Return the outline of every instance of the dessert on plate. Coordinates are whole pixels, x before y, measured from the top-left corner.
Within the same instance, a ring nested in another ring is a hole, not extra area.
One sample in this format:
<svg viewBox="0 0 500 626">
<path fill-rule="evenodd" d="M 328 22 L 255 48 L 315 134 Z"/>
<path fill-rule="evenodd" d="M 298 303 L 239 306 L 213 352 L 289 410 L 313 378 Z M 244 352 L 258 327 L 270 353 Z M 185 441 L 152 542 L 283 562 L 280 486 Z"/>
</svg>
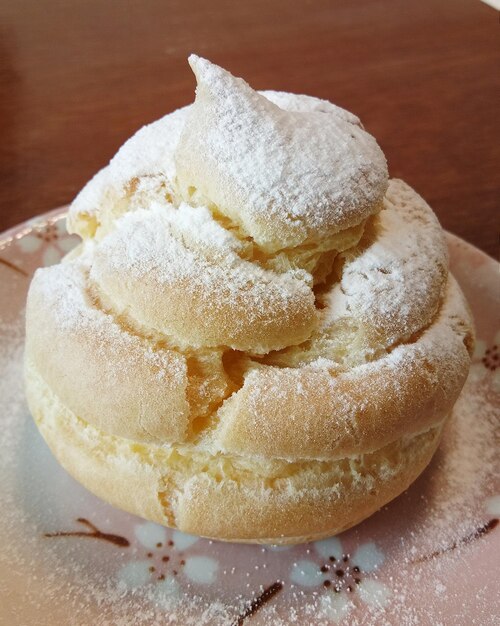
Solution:
<svg viewBox="0 0 500 626">
<path fill-rule="evenodd" d="M 68 230 L 81 236 L 83 242 L 58 265 L 37 270 L 30 287 L 26 317 L 25 383 L 30 408 L 43 436 L 62 465 L 87 488 L 113 504 L 148 519 L 191 533 L 229 541 L 292 543 L 333 535 L 361 521 L 407 488 L 426 467 L 438 445 L 442 429 L 467 376 L 473 341 L 472 319 L 462 293 L 449 272 L 444 233 L 428 204 L 402 180 L 389 179 L 384 154 L 355 115 L 318 98 L 272 91 L 258 92 L 216 65 L 194 55 L 189 60 L 197 80 L 196 101 L 139 130 L 77 196 L 68 213 Z"/>
</svg>

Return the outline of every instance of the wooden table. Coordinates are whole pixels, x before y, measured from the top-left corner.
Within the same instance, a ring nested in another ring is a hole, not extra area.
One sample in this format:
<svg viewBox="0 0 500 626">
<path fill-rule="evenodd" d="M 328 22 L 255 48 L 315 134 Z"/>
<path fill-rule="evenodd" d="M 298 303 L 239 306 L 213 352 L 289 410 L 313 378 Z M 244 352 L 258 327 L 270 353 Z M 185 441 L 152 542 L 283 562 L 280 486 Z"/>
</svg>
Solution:
<svg viewBox="0 0 500 626">
<path fill-rule="evenodd" d="M 193 50 L 244 77 L 254 87 L 302 92 L 329 99 L 359 115 L 384 150 L 393 176 L 404 178 L 430 202 L 445 227 L 492 255 L 496 254 L 500 190 L 500 118 L 498 100 L 500 57 L 498 12 L 477 0 L 356 0 L 253 0 L 246 2 L 227 0 L 1 0 L 0 11 L 0 230 L 71 200 L 84 183 L 113 155 L 119 146 L 136 128 L 193 99 L 194 79 L 185 58 Z"/>
</svg>

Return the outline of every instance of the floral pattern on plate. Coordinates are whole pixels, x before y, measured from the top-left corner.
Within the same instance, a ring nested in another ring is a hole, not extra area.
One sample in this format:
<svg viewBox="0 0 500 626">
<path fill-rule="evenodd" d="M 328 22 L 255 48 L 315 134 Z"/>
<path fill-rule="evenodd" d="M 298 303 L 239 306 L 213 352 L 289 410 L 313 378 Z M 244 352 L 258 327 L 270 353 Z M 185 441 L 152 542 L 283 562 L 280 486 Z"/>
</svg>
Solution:
<svg viewBox="0 0 500 626">
<path fill-rule="evenodd" d="M 23 304 L 32 272 L 38 267 L 57 263 L 79 240 L 65 232 L 63 211 L 56 211 L 11 230 L 0 237 L 0 269 L 2 302 L 0 368 L 3 404 L 0 413 L 3 453 L 0 459 L 0 503 L 4 512 L 0 527 L 5 546 L 0 557 L 0 622 L 11 624 L 151 625 L 156 624 L 272 625 L 389 624 L 494 624 L 499 613 L 498 582 L 500 494 L 496 441 L 499 420 L 500 350 L 498 267 L 494 261 L 455 237 L 449 236 L 451 266 L 467 296 L 475 315 L 478 337 L 470 377 L 445 432 L 441 446 L 427 470 L 408 491 L 361 524 L 339 536 L 307 544 L 283 547 L 227 544 L 194 537 L 141 520 L 100 501 L 69 477 L 53 458 L 35 428 L 25 404 L 22 389 L 22 324 Z"/>
</svg>

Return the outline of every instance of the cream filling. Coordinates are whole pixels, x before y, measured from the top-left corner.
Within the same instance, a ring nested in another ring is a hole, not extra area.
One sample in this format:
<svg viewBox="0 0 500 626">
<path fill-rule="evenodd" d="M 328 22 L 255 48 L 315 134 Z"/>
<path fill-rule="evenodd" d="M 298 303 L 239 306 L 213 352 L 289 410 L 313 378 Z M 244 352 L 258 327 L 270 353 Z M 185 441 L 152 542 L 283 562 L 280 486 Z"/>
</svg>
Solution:
<svg viewBox="0 0 500 626">
<path fill-rule="evenodd" d="M 337 485 L 355 487 L 358 482 L 366 489 L 377 480 L 388 480 L 399 472 L 407 461 L 407 451 L 411 448 L 420 448 L 436 438 L 445 420 L 422 432 L 406 435 L 374 451 L 330 460 L 307 460 L 291 461 L 258 457 L 247 457 L 221 453 L 211 454 L 201 446 L 188 443 L 178 444 L 158 444 L 137 442 L 103 432 L 78 417 L 64 405 L 43 379 L 32 363 L 28 361 L 26 365 L 27 388 L 36 422 L 42 433 L 50 438 L 61 437 L 73 445 L 91 450 L 94 458 L 108 464 L 111 459 L 121 459 L 147 466 L 158 472 L 159 476 L 168 476 L 169 483 L 179 489 L 191 477 L 206 474 L 217 482 L 233 481 L 243 486 L 259 486 L 267 488 L 284 488 L 292 481 L 297 489 L 310 484 L 312 479 L 318 486 L 333 488 Z"/>
</svg>

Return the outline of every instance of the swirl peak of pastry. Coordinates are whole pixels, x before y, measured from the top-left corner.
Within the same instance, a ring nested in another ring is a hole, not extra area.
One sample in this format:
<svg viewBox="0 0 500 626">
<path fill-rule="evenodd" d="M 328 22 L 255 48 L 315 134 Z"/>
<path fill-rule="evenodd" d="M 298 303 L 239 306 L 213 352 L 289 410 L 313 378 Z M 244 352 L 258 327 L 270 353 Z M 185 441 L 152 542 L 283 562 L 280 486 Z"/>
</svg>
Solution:
<svg viewBox="0 0 500 626">
<path fill-rule="evenodd" d="M 183 199 L 190 200 L 198 195 L 200 203 L 213 203 L 221 213 L 235 221 L 264 250 L 271 252 L 308 243 L 314 243 L 361 222 L 379 209 L 387 187 L 388 174 L 384 155 L 373 138 L 361 128 L 358 119 L 337 108 L 321 110 L 284 110 L 253 89 L 243 80 L 202 58 L 192 55 L 189 61 L 197 79 L 196 99 L 190 111 L 175 154 L 177 177 Z"/>
</svg>

